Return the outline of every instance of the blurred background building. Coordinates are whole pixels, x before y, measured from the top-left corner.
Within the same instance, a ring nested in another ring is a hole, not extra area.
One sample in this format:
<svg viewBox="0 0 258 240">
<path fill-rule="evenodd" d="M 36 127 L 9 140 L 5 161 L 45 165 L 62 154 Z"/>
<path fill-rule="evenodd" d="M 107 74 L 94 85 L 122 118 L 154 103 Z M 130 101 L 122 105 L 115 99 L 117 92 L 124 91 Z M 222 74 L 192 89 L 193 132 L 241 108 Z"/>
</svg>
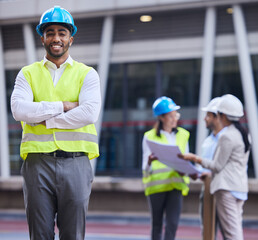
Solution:
<svg viewBox="0 0 258 240">
<path fill-rule="evenodd" d="M 19 155 L 19 148 L 21 137 L 21 125 L 13 119 L 10 110 L 10 98 L 17 73 L 23 66 L 43 58 L 44 52 L 40 39 L 35 30 L 42 13 L 56 4 L 70 11 L 74 18 L 78 31 L 69 53 L 76 60 L 95 67 L 100 73 L 103 102 L 103 111 L 97 125 L 100 135 L 100 156 L 94 164 L 96 176 L 141 178 L 141 145 L 143 133 L 152 127 L 155 120 L 152 114 L 151 106 L 156 98 L 163 95 L 171 97 L 181 108 L 180 125 L 190 131 L 190 151 L 199 153 L 202 141 L 208 133 L 203 120 L 204 114 L 198 110 L 207 104 L 211 98 L 229 93 L 236 95 L 245 105 L 246 118 L 242 119 L 251 133 L 253 146 L 248 168 L 249 178 L 258 178 L 258 147 L 257 104 L 258 80 L 258 0 L 252 0 L 87 0 L 64 0 L 60 1 L 46 0 L 0 0 L 0 128 L 0 165 L 2 178 L 19 175 L 22 160 Z"/>
</svg>

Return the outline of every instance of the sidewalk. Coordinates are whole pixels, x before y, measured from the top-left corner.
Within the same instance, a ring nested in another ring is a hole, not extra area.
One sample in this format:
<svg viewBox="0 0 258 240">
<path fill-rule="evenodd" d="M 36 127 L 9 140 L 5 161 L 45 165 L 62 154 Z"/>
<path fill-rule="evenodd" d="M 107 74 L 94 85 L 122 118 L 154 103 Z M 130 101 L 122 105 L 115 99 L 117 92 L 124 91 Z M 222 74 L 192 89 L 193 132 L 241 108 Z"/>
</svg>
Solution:
<svg viewBox="0 0 258 240">
<path fill-rule="evenodd" d="M 97 213 L 89 212 L 87 219 L 86 230 L 86 240 L 148 240 L 150 231 L 150 222 L 148 214 L 128 213 L 124 213 L 114 214 L 101 212 Z M 27 224 L 25 215 L 23 211 L 18 211 L 14 210 L 10 211 L 0 211 L 0 240 L 28 240 L 29 238 Z M 182 215 L 177 233 L 177 240 L 197 240 L 201 239 L 201 236 L 198 216 L 194 215 Z M 244 232 L 245 240 L 256 240 L 258 235 L 258 219 L 244 219 Z M 222 239 L 219 233 L 218 240 Z"/>
</svg>

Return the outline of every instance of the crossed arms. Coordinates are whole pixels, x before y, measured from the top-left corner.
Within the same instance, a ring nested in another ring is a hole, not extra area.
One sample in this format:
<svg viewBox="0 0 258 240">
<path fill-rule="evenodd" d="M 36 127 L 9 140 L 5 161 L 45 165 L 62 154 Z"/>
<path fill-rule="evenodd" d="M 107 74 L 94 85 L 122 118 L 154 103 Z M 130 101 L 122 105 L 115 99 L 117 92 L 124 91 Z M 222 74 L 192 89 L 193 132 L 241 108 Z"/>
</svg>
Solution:
<svg viewBox="0 0 258 240">
<path fill-rule="evenodd" d="M 101 106 L 100 85 L 99 77 L 97 73 L 94 69 L 91 69 L 84 79 L 84 82 L 79 95 L 79 101 L 77 102 L 60 101 L 54 102 L 48 102 L 44 101 L 40 102 L 33 102 L 34 97 L 30 86 L 23 74 L 21 70 L 16 79 L 14 89 L 11 98 L 11 108 L 14 119 L 18 121 L 23 121 L 29 124 L 44 124 L 48 128 L 71 129 L 79 128 L 96 122 L 98 118 Z"/>
</svg>

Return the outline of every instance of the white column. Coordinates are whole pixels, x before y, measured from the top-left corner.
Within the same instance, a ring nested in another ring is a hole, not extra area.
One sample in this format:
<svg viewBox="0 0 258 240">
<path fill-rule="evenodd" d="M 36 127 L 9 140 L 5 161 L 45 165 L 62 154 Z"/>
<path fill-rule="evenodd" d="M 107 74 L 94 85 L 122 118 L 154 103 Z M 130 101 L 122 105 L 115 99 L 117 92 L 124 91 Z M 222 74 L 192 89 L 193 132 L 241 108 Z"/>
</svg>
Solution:
<svg viewBox="0 0 258 240">
<path fill-rule="evenodd" d="M 257 104 L 257 100 L 255 90 L 254 80 L 253 76 L 251 60 L 248 45 L 247 33 L 243 14 L 242 9 L 239 5 L 233 5 L 233 19 L 238 49 L 238 56 L 240 68 L 241 78 L 244 96 L 245 102 L 245 107 L 247 115 L 248 123 L 249 128 L 252 139 L 252 150 L 255 173 L 256 178 L 258 178 L 258 147 L 257 149 L 258 141 L 258 121 Z"/>
<path fill-rule="evenodd" d="M 216 9 L 213 7 L 209 7 L 206 11 L 205 23 L 204 30 L 204 47 L 202 59 L 201 75 L 200 86 L 199 100 L 198 117 L 197 131 L 196 148 L 196 153 L 199 154 L 201 153 L 201 146 L 203 142 L 207 135 L 207 132 L 204 120 L 205 113 L 201 111 L 201 107 L 206 106 L 209 102 L 211 98 L 212 90 L 213 73 L 214 65 L 214 51 L 215 43 L 216 21 Z"/>
<path fill-rule="evenodd" d="M 36 54 L 36 50 L 34 38 L 31 26 L 29 25 L 31 24 L 24 24 L 23 27 L 23 34 L 25 46 L 26 55 L 27 59 L 27 64 L 31 64 L 37 60 Z"/>
<path fill-rule="evenodd" d="M 6 90 L 5 79 L 4 58 L 3 46 L 2 35 L 2 30 L 0 26 L 0 130 L 1 128 L 0 135 L 0 165 L 1 177 L 4 178 L 8 178 L 10 175 L 10 168 L 9 151 L 9 147 L 8 128 L 8 123 L 7 119 L 8 119 L 7 113 Z"/>
<path fill-rule="evenodd" d="M 107 16 L 104 20 L 104 21 L 101 38 L 100 51 L 100 56 L 98 66 L 98 73 L 100 77 L 101 89 L 102 105 L 100 113 L 98 122 L 96 123 L 96 127 L 98 134 L 100 140 L 101 127 L 105 102 L 105 98 L 107 85 L 109 69 L 110 58 L 110 54 L 112 45 L 113 31 L 114 20 L 113 16 Z M 95 159 L 91 161 L 93 170 L 95 174 L 96 163 L 96 159 Z"/>
</svg>

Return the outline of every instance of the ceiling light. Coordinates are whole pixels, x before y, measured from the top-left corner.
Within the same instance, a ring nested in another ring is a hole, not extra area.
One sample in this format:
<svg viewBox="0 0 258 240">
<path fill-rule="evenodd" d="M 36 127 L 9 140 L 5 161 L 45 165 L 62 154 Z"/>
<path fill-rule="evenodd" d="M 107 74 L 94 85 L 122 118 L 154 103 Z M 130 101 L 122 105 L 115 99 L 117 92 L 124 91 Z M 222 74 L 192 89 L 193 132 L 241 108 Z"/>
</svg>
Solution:
<svg viewBox="0 0 258 240">
<path fill-rule="evenodd" d="M 143 22 L 148 22 L 152 21 L 152 17 L 149 15 L 143 15 L 140 17 L 140 21 Z"/>
<path fill-rule="evenodd" d="M 233 14 L 233 8 L 227 8 L 227 13 L 229 14 Z"/>
</svg>

